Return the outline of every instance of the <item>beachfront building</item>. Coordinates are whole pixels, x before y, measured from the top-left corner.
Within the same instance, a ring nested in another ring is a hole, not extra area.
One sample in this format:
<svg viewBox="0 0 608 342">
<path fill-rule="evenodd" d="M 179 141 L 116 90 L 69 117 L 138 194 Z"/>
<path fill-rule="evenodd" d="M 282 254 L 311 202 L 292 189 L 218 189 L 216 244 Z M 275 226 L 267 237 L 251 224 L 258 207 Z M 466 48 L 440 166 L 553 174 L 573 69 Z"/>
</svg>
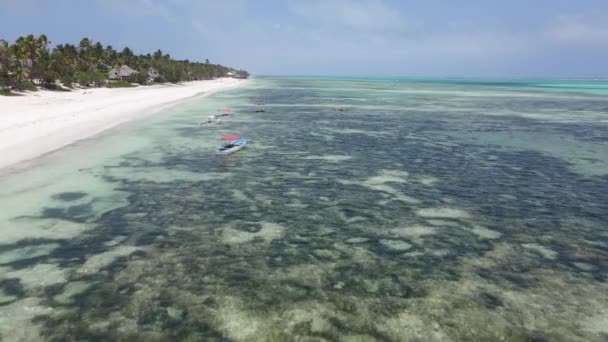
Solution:
<svg viewBox="0 0 608 342">
<path fill-rule="evenodd" d="M 148 82 L 152 82 L 160 78 L 160 74 L 155 68 L 151 67 L 149 67 L 148 70 Z"/>
<path fill-rule="evenodd" d="M 110 70 L 108 76 L 109 80 L 126 80 L 135 75 L 139 72 L 138 71 L 133 69 L 126 65 L 122 65 L 121 67 L 116 67 Z"/>
<path fill-rule="evenodd" d="M 228 77 L 240 79 L 245 79 L 249 77 L 249 75 L 246 71 L 242 70 L 233 70 L 226 73 L 227 78 Z"/>
</svg>

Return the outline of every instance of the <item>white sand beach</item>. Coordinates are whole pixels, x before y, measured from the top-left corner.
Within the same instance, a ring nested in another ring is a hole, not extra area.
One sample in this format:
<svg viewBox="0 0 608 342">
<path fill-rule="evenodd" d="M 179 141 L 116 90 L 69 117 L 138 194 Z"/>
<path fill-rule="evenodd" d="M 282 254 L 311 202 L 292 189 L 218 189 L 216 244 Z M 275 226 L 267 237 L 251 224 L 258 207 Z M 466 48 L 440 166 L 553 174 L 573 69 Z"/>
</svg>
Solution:
<svg viewBox="0 0 608 342">
<path fill-rule="evenodd" d="M 206 96 L 216 92 L 238 87 L 247 81 L 223 77 L 222 79 L 189 82 L 175 85 L 160 85 L 130 88 L 100 88 L 75 90 L 70 92 L 39 91 L 13 97 L 0 96 L 0 170 L 24 161 L 29 160 L 71 144 L 77 141 L 91 137 L 120 124 L 150 115 L 180 100 L 195 96 Z"/>
</svg>

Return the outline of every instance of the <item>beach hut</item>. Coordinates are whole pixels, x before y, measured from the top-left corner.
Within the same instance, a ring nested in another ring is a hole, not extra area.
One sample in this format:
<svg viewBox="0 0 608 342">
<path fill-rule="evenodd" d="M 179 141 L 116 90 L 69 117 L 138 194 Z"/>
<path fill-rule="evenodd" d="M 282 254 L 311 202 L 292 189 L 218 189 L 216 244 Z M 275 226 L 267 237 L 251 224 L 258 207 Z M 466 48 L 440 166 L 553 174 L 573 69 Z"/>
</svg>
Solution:
<svg viewBox="0 0 608 342">
<path fill-rule="evenodd" d="M 138 73 L 138 71 L 133 69 L 126 65 L 122 65 L 121 67 L 111 69 L 109 72 L 108 76 L 109 80 L 125 80 Z"/>
</svg>

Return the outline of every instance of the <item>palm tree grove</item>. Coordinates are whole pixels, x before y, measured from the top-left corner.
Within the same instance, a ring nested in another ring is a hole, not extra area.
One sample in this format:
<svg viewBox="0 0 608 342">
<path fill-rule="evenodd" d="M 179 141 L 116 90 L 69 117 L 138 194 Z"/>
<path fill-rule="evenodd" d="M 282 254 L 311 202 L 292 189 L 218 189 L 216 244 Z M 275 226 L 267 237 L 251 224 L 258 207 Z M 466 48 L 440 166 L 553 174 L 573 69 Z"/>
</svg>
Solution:
<svg viewBox="0 0 608 342">
<path fill-rule="evenodd" d="M 136 55 L 128 46 L 117 52 L 111 45 L 105 46 L 88 38 L 81 39 L 78 45 L 67 44 L 58 44 L 51 48 L 51 43 L 44 34 L 36 36 L 30 34 L 24 37 L 18 37 L 11 46 L 6 40 L 0 40 L 0 90 L 4 95 L 11 94 L 10 90 L 34 90 L 38 88 L 53 89 L 71 88 L 75 86 L 86 87 L 127 87 L 136 84 L 143 85 L 168 82 L 174 83 L 183 81 L 202 80 L 229 76 L 246 79 L 249 75 L 245 70 L 239 70 L 208 62 L 194 62 L 187 60 L 174 60 L 168 53 L 158 50 L 153 53 Z"/>
</svg>

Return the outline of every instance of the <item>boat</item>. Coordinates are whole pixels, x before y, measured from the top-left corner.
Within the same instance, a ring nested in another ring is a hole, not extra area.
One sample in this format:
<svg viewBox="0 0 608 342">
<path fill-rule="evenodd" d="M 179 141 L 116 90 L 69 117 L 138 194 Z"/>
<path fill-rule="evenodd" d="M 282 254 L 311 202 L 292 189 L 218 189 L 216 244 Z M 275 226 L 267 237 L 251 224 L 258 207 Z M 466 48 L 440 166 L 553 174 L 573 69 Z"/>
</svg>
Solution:
<svg viewBox="0 0 608 342">
<path fill-rule="evenodd" d="M 222 124 L 221 123 L 221 118 L 217 115 L 210 115 L 206 121 L 203 121 L 199 123 L 199 126 L 206 125 Z"/>
<path fill-rule="evenodd" d="M 219 113 L 214 115 L 214 116 L 218 118 L 225 117 L 235 116 L 235 115 L 231 108 L 225 107 L 218 110 Z"/>
<path fill-rule="evenodd" d="M 221 141 L 222 145 L 217 148 L 216 151 L 219 154 L 230 154 L 238 151 L 242 149 L 246 146 L 247 140 L 238 135 L 226 135 L 221 137 L 220 141 Z"/>
<path fill-rule="evenodd" d="M 220 116 L 230 116 L 234 115 L 233 110 L 227 107 L 224 107 L 222 108 L 217 111 L 221 113 L 216 115 Z"/>
</svg>

